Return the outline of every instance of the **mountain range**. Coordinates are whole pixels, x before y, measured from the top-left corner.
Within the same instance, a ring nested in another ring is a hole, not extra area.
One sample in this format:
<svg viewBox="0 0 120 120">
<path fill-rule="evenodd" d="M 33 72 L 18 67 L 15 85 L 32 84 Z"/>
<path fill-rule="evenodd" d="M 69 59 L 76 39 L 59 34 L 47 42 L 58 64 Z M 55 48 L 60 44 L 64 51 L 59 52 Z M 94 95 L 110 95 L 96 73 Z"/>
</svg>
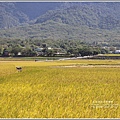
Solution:
<svg viewBox="0 0 120 120">
<path fill-rule="evenodd" d="M 10 3 L 8 2 L 2 3 L 1 1 L 0 6 L 0 28 L 2 29 L 3 28 L 7 28 L 5 29 L 20 25 L 20 23 L 28 22 L 29 20 L 28 16 L 21 11 L 17 9 L 14 3 Z"/>
<path fill-rule="evenodd" d="M 80 40 L 89 42 L 98 41 L 102 41 L 109 42 L 107 41 L 115 42 L 119 42 L 120 40 L 120 3 L 118 2 L 5 2 L 1 2 L 0 5 L 0 34 L 1 38 L 8 38 L 17 39 L 15 38 L 24 39 L 52 39 L 56 40 L 60 39 L 65 40 L 69 39 L 70 40 L 76 40 L 80 39 Z"/>
</svg>

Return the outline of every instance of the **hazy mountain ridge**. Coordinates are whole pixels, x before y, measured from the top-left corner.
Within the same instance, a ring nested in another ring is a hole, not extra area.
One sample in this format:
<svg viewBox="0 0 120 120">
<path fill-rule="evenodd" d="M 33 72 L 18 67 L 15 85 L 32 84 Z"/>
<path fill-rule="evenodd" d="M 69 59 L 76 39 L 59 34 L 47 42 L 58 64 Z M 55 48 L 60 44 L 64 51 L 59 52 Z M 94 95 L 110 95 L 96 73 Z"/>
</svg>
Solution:
<svg viewBox="0 0 120 120">
<path fill-rule="evenodd" d="M 68 39 L 77 40 L 79 39 L 83 41 L 89 41 L 87 42 L 98 41 L 119 41 L 120 21 L 120 3 L 114 3 L 110 2 L 106 3 L 104 2 L 100 3 L 94 2 L 80 2 L 76 3 L 68 2 L 59 3 L 58 7 L 57 7 L 53 5 L 55 7 L 44 14 L 41 13 L 42 15 L 33 20 L 32 24 L 18 27 L 15 27 L 8 30 L 1 30 L 0 32 L 0 36 L 4 38 L 8 38 L 31 39 L 52 39 L 56 40 L 60 39 L 64 40 Z"/>
<path fill-rule="evenodd" d="M 38 17 L 44 14 L 49 10 L 54 10 L 58 8 L 64 3 L 61 2 L 16 2 L 14 3 L 17 8 L 28 16 L 30 20 L 36 19 Z"/>
<path fill-rule="evenodd" d="M 29 21 L 29 19 L 27 15 L 20 11 L 15 7 L 14 3 L 6 2 L 2 3 L 4 2 L 0 2 L 0 28 L 7 28 L 5 29 L 20 25 L 20 23 L 24 23 Z"/>
<path fill-rule="evenodd" d="M 66 24 L 78 26 L 85 25 L 91 27 L 103 29 L 112 29 L 118 27 L 120 27 L 120 12 L 119 13 L 117 9 L 114 9 L 114 7 L 112 7 L 116 5 L 117 4 L 113 5 L 110 9 L 110 5 L 106 5 L 110 3 L 98 3 L 92 4 L 94 3 L 88 3 L 90 4 L 84 3 L 83 6 L 81 2 L 80 4 L 76 5 L 73 4 L 67 8 L 65 7 L 62 8 L 64 9 L 60 9 L 55 11 L 50 11 L 45 14 L 41 16 L 37 19 L 36 23 L 42 23 L 47 21 L 52 20 L 56 22 L 58 22 Z M 118 8 L 119 10 L 120 11 L 119 6 L 120 8 L 120 3 Z"/>
</svg>

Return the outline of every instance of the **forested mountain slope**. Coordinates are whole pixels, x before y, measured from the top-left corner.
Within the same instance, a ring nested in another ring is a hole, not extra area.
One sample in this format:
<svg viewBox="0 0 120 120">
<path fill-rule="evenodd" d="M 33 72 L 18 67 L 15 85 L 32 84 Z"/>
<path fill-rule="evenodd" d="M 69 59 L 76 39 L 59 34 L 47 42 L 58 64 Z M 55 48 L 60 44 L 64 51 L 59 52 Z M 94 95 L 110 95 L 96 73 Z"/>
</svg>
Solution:
<svg viewBox="0 0 120 120">
<path fill-rule="evenodd" d="M 10 28 L 11 29 L 0 30 L 0 36 L 3 38 L 8 38 L 17 39 L 15 38 L 24 39 L 46 39 L 61 40 L 59 39 L 65 40 L 69 39 L 70 40 L 79 40 L 89 42 L 97 41 L 114 42 L 119 43 L 120 39 L 120 11 L 120 3 L 118 2 L 67 2 L 59 3 L 55 2 L 53 6 L 53 9 L 49 10 L 43 14 L 40 12 L 41 15 L 33 20 L 31 23 L 29 20 L 29 24 L 25 24 L 21 26 Z M 28 17 L 31 18 L 32 14 L 27 14 Z M 43 4 L 48 4 L 49 6 L 49 3 L 45 3 Z M 23 20 L 22 22 L 26 19 L 21 19 Z M 32 2 L 31 5 L 32 7 Z M 34 6 L 33 9 L 34 11 Z M 20 21 L 18 18 L 17 19 Z"/>
<path fill-rule="evenodd" d="M 15 4 L 14 3 L 6 2 L 0 2 L 0 29 L 5 29 L 10 28 L 15 26 L 19 26 L 21 23 L 25 23 L 29 21 L 29 20 L 28 16 L 16 8 Z"/>
</svg>

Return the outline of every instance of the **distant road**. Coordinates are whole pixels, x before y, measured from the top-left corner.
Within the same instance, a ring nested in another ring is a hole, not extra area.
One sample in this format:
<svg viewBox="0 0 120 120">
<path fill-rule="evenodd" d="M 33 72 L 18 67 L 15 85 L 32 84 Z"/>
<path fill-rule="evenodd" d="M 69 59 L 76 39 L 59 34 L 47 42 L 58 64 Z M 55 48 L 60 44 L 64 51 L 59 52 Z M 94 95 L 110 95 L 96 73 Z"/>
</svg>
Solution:
<svg viewBox="0 0 120 120">
<path fill-rule="evenodd" d="M 61 60 L 69 60 L 78 59 L 82 59 L 86 58 L 85 59 L 94 57 L 92 56 L 84 56 L 82 57 L 78 57 L 66 58 L 58 59 Z"/>
</svg>

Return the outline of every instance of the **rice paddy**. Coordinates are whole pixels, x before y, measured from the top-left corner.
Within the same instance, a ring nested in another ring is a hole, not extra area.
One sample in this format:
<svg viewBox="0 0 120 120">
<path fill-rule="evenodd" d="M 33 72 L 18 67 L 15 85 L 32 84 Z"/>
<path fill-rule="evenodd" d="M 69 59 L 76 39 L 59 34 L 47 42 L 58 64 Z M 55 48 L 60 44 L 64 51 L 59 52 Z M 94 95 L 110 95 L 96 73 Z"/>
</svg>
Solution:
<svg viewBox="0 0 120 120">
<path fill-rule="evenodd" d="M 56 60 L 54 61 L 44 61 L 40 62 L 28 61 L 0 61 L 0 118 L 120 118 L 120 87 L 119 89 L 120 83 L 120 60 L 70 60 L 60 61 Z M 22 72 L 16 71 L 16 66 L 22 66 Z"/>
</svg>

